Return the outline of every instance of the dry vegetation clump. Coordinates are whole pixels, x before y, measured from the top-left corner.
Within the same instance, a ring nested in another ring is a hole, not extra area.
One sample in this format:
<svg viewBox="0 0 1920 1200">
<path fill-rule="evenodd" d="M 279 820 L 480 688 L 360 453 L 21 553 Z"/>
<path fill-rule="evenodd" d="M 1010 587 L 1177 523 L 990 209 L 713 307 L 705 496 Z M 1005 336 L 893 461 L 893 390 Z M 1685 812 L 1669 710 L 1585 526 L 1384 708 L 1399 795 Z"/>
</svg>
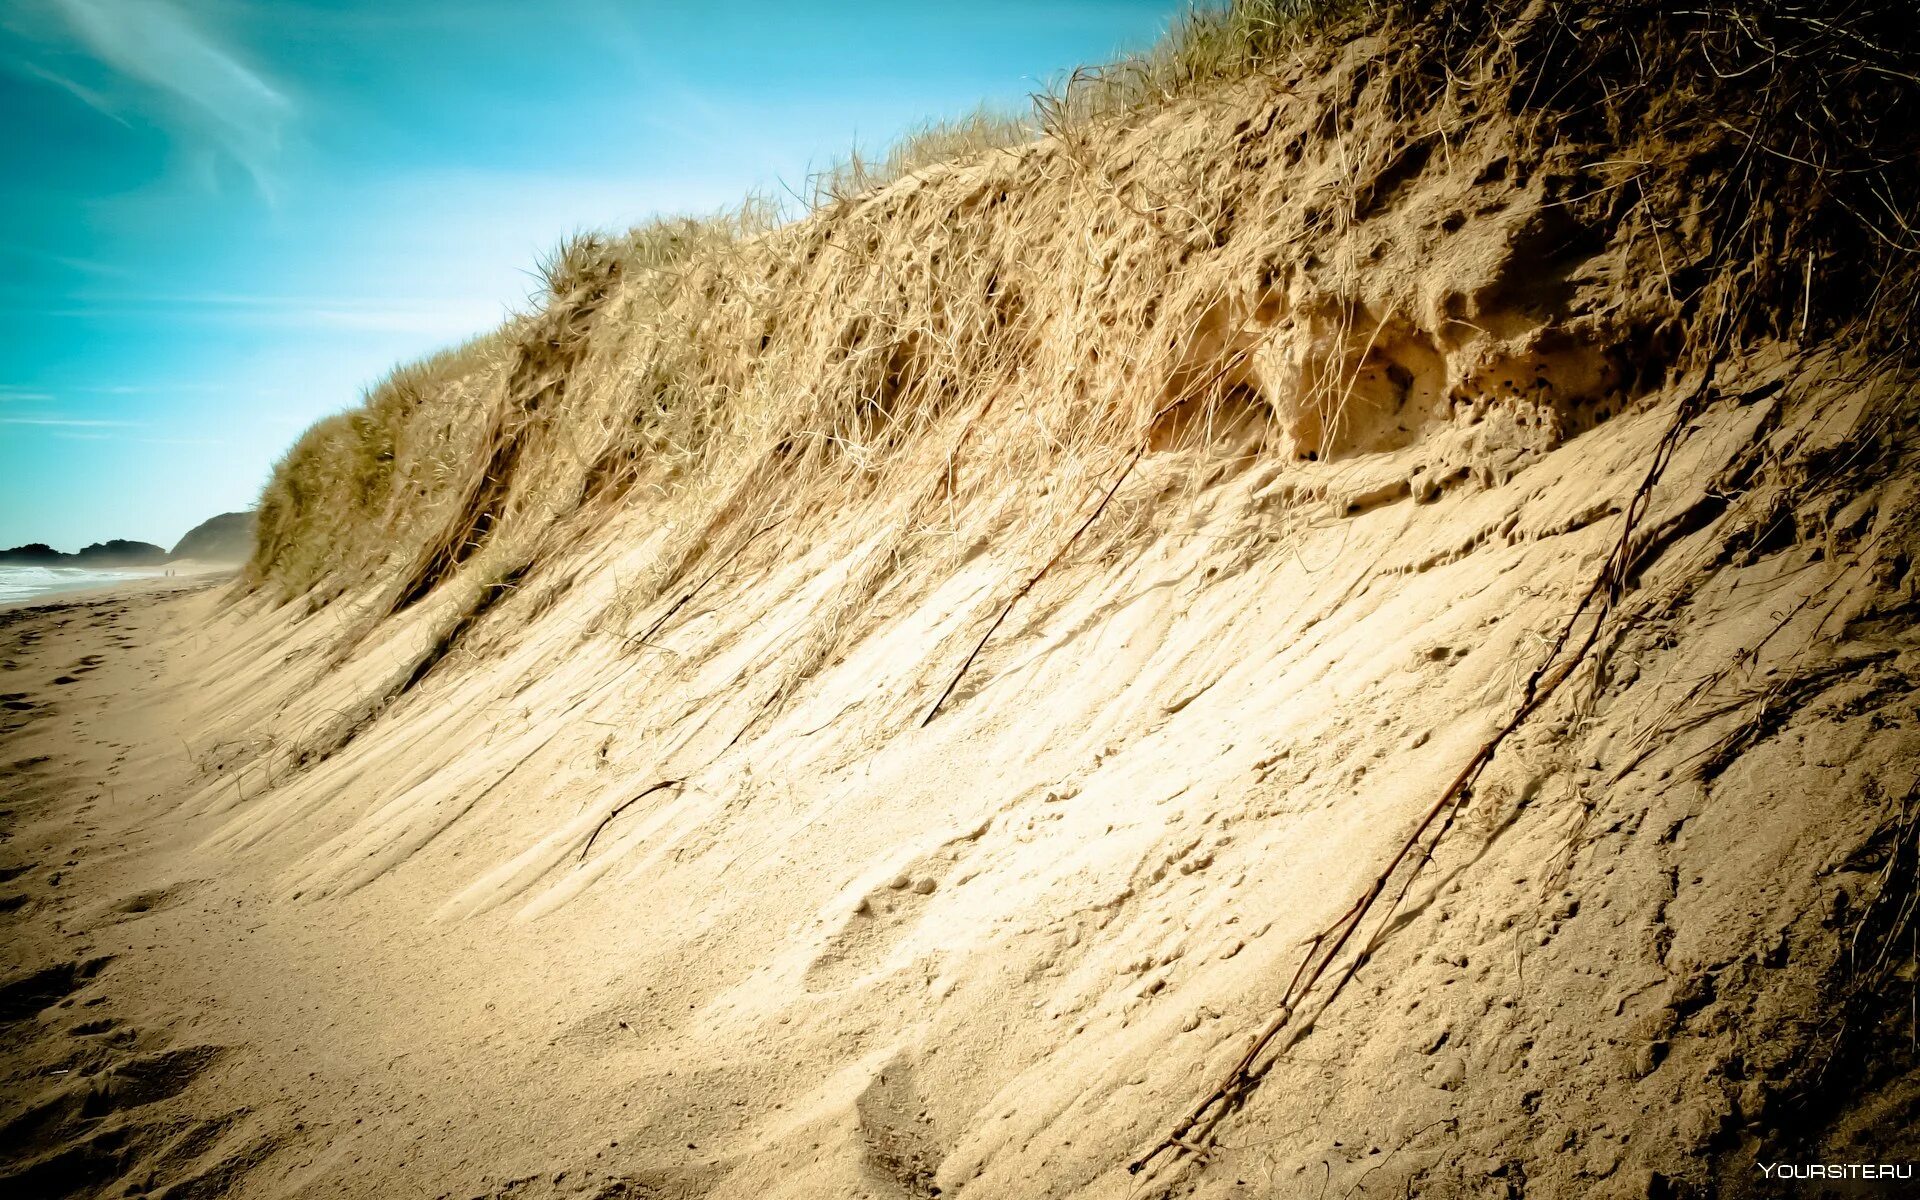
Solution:
<svg viewBox="0 0 1920 1200">
<path fill-rule="evenodd" d="M 1026 144 L 1040 136 L 1040 124 L 1027 114 L 1003 112 L 984 106 L 958 119 L 928 122 L 906 133 L 878 156 L 863 156 L 856 147 L 843 159 L 808 179 L 810 207 L 815 210 L 856 197 L 899 180 L 928 167 L 961 162 L 988 151 Z"/>
<path fill-rule="evenodd" d="M 1473 469 L 1539 450 L 1622 411 L 1678 372 L 1759 338 L 1848 339 L 1906 354 L 1920 275 L 1920 92 L 1911 14 L 1894 2 L 1719 0 L 1677 12 L 1648 0 L 1411 4 L 1254 0 L 1192 15 L 1152 52 L 1073 77 L 1025 123 L 985 114 L 913 137 L 878 165 L 856 159 L 816 181 L 814 211 L 788 224 L 764 201 L 709 221 L 666 220 L 618 239 L 578 238 L 554 256 L 538 311 L 463 349 L 394 374 L 359 409 L 316 425 L 279 466 L 264 498 L 255 582 L 317 602 L 374 585 L 376 619 L 463 580 L 446 627 L 460 629 L 560 546 L 638 507 L 658 534 L 651 564 L 601 624 L 630 637 L 715 563 L 848 537 L 840 579 L 772 674 L 768 707 L 841 651 L 878 595 L 938 578 L 925 564 L 990 548 L 1012 560 L 1007 590 L 982 602 L 981 626 L 1146 455 L 1182 448 L 1244 467 L 1257 455 L 1297 463 L 1305 496 L 1338 464 L 1471 426 Z M 1107 546 L 1179 507 L 1177 491 L 1087 534 Z"/>
<path fill-rule="evenodd" d="M 359 407 L 327 418 L 308 429 L 277 464 L 262 495 L 250 576 L 289 597 L 305 592 L 320 604 L 381 567 L 389 541 L 416 539 L 456 480 L 466 478 L 479 432 L 470 415 L 496 388 L 512 333 L 510 326 L 395 371 L 368 392 Z"/>
</svg>

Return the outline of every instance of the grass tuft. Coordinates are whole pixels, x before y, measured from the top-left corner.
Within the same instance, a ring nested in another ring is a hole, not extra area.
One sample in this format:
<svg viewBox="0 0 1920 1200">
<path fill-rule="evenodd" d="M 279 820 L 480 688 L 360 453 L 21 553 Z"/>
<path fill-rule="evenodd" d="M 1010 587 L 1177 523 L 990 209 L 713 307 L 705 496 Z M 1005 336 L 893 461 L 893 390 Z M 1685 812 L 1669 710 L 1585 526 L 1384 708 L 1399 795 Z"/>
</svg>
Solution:
<svg viewBox="0 0 1920 1200">
<path fill-rule="evenodd" d="M 456 575 L 469 598 L 614 524 L 646 544 L 645 560 L 600 624 L 627 640 L 714 568 L 879 530 L 837 550 L 845 569 L 769 680 L 780 697 L 841 654 L 881 596 L 934 578 L 928 567 L 993 548 L 1021 579 L 1069 533 L 1136 447 L 1210 454 L 1217 428 L 1252 431 L 1230 453 L 1329 464 L 1382 444 L 1381 396 L 1418 394 L 1436 412 L 1511 404 L 1486 390 L 1515 329 L 1545 331 L 1605 363 L 1601 411 L 1618 412 L 1675 369 L 1744 341 L 1850 339 L 1909 355 L 1920 302 L 1920 33 L 1895 0 L 1709 0 L 1681 11 L 1646 0 L 1243 1 L 1189 12 L 1152 50 L 1073 75 L 1022 116 L 985 111 L 917 131 L 877 159 L 855 156 L 813 180 L 804 215 L 757 196 L 730 212 L 569 238 L 538 263 L 539 294 L 500 330 L 396 372 L 297 441 L 266 485 L 251 579 L 284 598 L 379 594 L 376 617 L 425 601 Z M 1080 549 L 1103 553 L 1148 530 L 1212 472 L 1196 471 L 1155 502 L 1122 494 Z"/>
</svg>

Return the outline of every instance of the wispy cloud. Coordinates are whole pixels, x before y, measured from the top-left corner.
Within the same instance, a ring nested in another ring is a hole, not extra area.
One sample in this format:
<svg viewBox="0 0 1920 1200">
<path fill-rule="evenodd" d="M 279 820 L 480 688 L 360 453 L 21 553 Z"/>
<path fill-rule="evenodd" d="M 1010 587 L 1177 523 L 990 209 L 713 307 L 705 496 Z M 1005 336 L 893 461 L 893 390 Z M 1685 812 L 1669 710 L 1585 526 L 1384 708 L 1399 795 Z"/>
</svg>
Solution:
<svg viewBox="0 0 1920 1200">
<path fill-rule="evenodd" d="M 73 303 L 47 308 L 26 306 L 0 310 L 30 312 L 40 316 L 97 321 L 161 315 L 173 319 L 280 328 L 352 330 L 443 337 L 472 335 L 498 325 L 507 314 L 503 305 L 473 298 L 393 297 L 341 297 L 212 293 L 184 294 L 98 294 L 72 295 Z M 91 389 L 126 394 L 148 389 Z"/>
<path fill-rule="evenodd" d="M 163 0 L 55 0 L 73 36 L 91 56 L 120 75 L 163 96 L 177 132 L 210 142 L 246 170 L 263 197 L 272 202 L 275 191 L 273 168 L 281 148 L 284 129 L 295 108 L 283 91 L 191 20 L 176 4 Z M 41 75 L 107 115 L 123 119 L 110 98 L 53 73 L 34 68 Z"/>
<path fill-rule="evenodd" d="M 0 243 L 0 258 L 11 258 L 33 263 L 46 264 L 68 271 L 100 278 L 128 278 L 130 273 L 122 267 L 92 259 L 53 253 L 41 248 L 13 242 Z"/>
<path fill-rule="evenodd" d="M 118 420 L 28 416 L 0 416 L 0 425 L 70 428 L 136 427 L 141 423 Z"/>
<path fill-rule="evenodd" d="M 136 396 L 192 394 L 225 394 L 235 390 L 232 385 L 220 382 L 170 382 L 164 383 L 129 385 L 85 385 L 73 386 L 70 390 L 77 393 L 121 397 Z"/>
<path fill-rule="evenodd" d="M 56 397 L 51 392 L 18 387 L 11 385 L 0 385 L 0 403 L 23 402 L 38 402 L 43 403 L 55 401 Z"/>
<path fill-rule="evenodd" d="M 131 123 L 108 97 L 61 74 L 32 63 L 26 63 L 21 66 L 30 75 L 64 90 L 90 108 L 123 126 L 131 127 Z"/>
</svg>

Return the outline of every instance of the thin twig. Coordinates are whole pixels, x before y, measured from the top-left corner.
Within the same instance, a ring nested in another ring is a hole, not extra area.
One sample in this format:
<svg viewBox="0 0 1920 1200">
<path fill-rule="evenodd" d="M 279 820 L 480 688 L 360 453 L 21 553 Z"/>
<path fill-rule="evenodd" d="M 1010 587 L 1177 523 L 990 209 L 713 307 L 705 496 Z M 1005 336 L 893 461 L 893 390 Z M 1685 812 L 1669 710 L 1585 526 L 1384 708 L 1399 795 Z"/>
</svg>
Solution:
<svg viewBox="0 0 1920 1200">
<path fill-rule="evenodd" d="M 685 780 L 677 779 L 667 779 L 654 784 L 614 808 L 598 823 L 583 846 L 579 861 L 584 862 L 592 846 L 600 833 L 615 819 L 630 807 L 648 796 L 665 788 L 683 786 Z"/>
<path fill-rule="evenodd" d="M 967 672 L 976 658 L 1019 601 L 1027 595 L 1066 554 L 1076 541 L 1104 511 L 1146 450 L 1149 441 L 1143 439 L 1118 473 L 1100 501 L 1085 519 L 1036 573 L 1010 597 L 994 620 L 967 656 L 920 724 L 923 729 L 934 719 Z"/>
<path fill-rule="evenodd" d="M 737 559 L 761 536 L 784 523 L 788 519 L 782 516 L 763 525 L 741 543 L 692 588 L 685 593 L 644 631 L 636 637 L 628 638 L 628 645 L 637 642 L 645 646 L 663 626 L 722 572 Z"/>
</svg>

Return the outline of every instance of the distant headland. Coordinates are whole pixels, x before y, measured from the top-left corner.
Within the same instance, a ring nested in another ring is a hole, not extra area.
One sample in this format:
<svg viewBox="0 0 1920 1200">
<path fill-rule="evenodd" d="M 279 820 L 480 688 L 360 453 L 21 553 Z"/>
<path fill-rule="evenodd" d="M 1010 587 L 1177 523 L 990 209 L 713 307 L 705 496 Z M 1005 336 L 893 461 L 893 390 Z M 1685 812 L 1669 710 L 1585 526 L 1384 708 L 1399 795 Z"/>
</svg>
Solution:
<svg viewBox="0 0 1920 1200">
<path fill-rule="evenodd" d="M 31 543 L 0 551 L 0 565 L 58 567 L 134 567 L 157 566 L 185 559 L 206 562 L 241 562 L 251 556 L 255 515 L 253 511 L 222 513 L 192 528 L 170 551 L 160 546 L 140 541 L 116 539 L 91 544 L 74 553 L 65 553 L 43 543 Z"/>
</svg>

